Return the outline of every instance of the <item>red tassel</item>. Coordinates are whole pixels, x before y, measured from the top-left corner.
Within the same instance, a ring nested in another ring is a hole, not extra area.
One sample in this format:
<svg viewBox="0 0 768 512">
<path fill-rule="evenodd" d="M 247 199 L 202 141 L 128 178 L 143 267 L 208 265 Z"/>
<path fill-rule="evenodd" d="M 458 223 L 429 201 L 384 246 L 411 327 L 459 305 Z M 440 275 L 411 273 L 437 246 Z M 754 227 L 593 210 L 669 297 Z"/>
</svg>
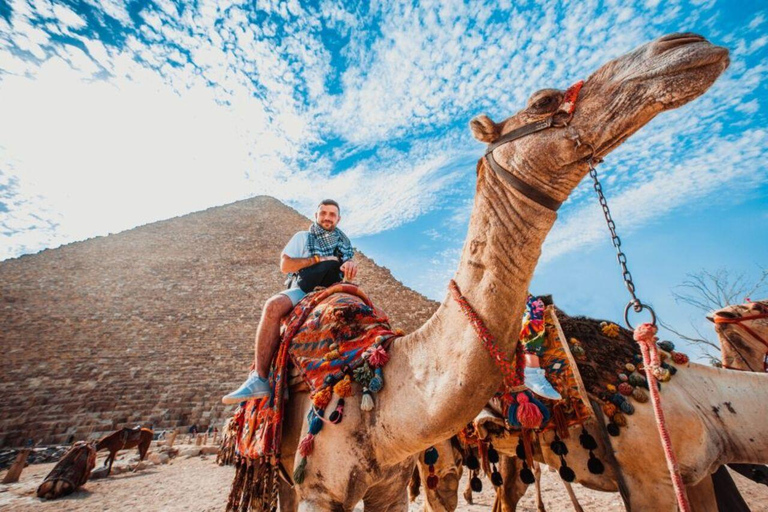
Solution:
<svg viewBox="0 0 768 512">
<path fill-rule="evenodd" d="M 517 412 L 517 420 L 524 429 L 536 429 L 541 426 L 543 419 L 543 415 L 536 405 L 530 402 L 528 396 L 523 393 L 519 393 L 516 398 L 519 405 Z"/>
<path fill-rule="evenodd" d="M 302 440 L 299 445 L 299 452 L 302 457 L 307 457 L 313 452 L 314 446 L 314 435 L 309 432 Z"/>
<path fill-rule="evenodd" d="M 434 474 L 430 474 L 427 478 L 427 487 L 432 490 L 436 489 L 439 481 L 438 477 Z"/>
</svg>

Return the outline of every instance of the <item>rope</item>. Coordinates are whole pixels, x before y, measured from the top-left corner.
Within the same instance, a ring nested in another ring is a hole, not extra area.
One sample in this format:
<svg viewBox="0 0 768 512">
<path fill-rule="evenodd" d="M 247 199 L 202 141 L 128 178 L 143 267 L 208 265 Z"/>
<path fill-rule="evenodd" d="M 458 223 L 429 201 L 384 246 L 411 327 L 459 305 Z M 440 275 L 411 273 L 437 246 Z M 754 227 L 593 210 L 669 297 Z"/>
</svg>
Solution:
<svg viewBox="0 0 768 512">
<path fill-rule="evenodd" d="M 655 343 L 657 339 L 655 335 L 657 331 L 656 325 L 645 323 L 640 325 L 635 329 L 634 338 L 639 344 L 643 357 L 643 361 L 657 426 L 663 447 L 669 473 L 671 477 L 680 512 L 690 512 L 690 506 L 682 479 L 677 459 L 672 446 L 663 411 L 656 381 L 656 377 L 661 369 L 658 351 Z"/>
<path fill-rule="evenodd" d="M 522 343 L 518 342 L 514 354 L 514 360 L 510 361 L 509 352 L 505 351 L 499 347 L 494 337 L 487 328 L 482 320 L 463 295 L 455 281 L 451 280 L 449 284 L 449 288 L 453 297 L 479 337 L 482 344 L 489 353 L 495 365 L 499 368 L 508 387 L 513 388 L 524 386 L 524 359 L 522 355 Z"/>
</svg>

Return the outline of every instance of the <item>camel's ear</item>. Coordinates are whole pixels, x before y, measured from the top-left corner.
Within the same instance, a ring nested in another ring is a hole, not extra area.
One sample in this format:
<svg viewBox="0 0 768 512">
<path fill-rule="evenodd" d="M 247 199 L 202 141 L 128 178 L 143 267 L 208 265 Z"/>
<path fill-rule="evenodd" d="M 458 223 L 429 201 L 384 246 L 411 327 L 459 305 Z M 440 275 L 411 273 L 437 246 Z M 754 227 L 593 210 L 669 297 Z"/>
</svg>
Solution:
<svg viewBox="0 0 768 512">
<path fill-rule="evenodd" d="M 478 116 L 471 120 L 470 127 L 474 137 L 480 142 L 491 143 L 498 139 L 500 132 L 500 127 L 495 123 L 486 115 L 483 114 Z"/>
</svg>

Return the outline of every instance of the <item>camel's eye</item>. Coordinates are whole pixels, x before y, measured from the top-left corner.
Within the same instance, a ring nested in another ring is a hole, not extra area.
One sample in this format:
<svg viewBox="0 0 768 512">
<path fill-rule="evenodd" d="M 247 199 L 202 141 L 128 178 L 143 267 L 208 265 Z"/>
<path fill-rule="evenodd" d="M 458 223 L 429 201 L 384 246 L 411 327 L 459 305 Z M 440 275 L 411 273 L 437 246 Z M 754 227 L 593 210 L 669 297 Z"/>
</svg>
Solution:
<svg viewBox="0 0 768 512">
<path fill-rule="evenodd" d="M 726 318 L 737 318 L 737 314 L 736 316 L 734 313 L 727 311 L 721 311 L 717 313 L 717 316 L 720 316 Z"/>
<path fill-rule="evenodd" d="M 533 107 L 531 108 L 538 109 L 543 109 L 549 107 L 553 105 L 555 101 L 555 97 L 549 96 L 551 97 L 546 97 L 541 99 L 534 103 Z"/>
<path fill-rule="evenodd" d="M 527 111 L 536 114 L 553 112 L 557 109 L 562 99 L 562 92 L 554 89 L 547 90 L 543 90 L 536 93 L 529 99 Z"/>
</svg>

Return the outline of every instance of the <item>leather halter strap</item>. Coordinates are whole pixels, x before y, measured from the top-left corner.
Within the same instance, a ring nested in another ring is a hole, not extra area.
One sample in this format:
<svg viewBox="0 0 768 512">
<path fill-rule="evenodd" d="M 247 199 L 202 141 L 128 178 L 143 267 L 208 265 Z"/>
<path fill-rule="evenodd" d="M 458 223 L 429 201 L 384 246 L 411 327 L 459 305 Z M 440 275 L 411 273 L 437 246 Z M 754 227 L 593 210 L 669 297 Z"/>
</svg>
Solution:
<svg viewBox="0 0 768 512">
<path fill-rule="evenodd" d="M 549 117 L 543 120 L 525 125 L 506 134 L 496 141 L 489 145 L 484 156 L 486 161 L 491 169 L 513 188 L 529 199 L 542 206 L 552 211 L 556 212 L 563 203 L 554 199 L 516 176 L 496 162 L 493 156 L 493 151 L 500 146 L 531 134 L 550 128 L 553 124 L 553 118 Z"/>
<path fill-rule="evenodd" d="M 734 318 L 729 318 L 715 315 L 714 320 L 715 324 L 736 324 L 742 328 L 759 341 L 768 349 L 768 342 L 747 326 L 742 323 L 746 321 L 768 318 L 768 313 L 763 313 Z"/>
<path fill-rule="evenodd" d="M 545 119 L 531 123 L 515 129 L 488 145 L 484 157 L 490 168 L 508 184 L 529 199 L 555 213 L 560 207 L 563 201 L 558 201 L 519 178 L 496 162 L 493 156 L 493 151 L 502 145 L 554 126 L 562 127 L 566 126 L 574 111 L 579 92 L 584 82 L 580 81 L 571 86 L 565 93 L 561 104 L 555 113 Z M 564 113 L 569 117 L 561 124 L 555 125 L 554 119 L 555 115 Z"/>
</svg>

